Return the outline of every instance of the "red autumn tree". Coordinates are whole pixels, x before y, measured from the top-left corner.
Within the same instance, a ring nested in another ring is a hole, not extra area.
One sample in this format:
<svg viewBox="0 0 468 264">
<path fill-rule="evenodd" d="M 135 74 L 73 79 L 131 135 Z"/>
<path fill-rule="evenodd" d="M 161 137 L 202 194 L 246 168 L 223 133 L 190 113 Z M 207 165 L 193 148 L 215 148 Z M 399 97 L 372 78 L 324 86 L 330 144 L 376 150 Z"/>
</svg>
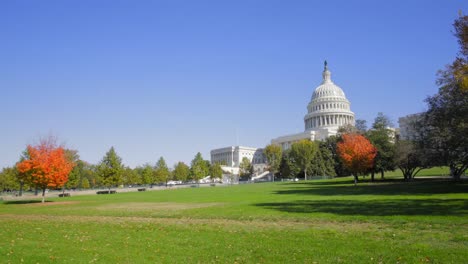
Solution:
<svg viewBox="0 0 468 264">
<path fill-rule="evenodd" d="M 28 173 L 33 184 L 42 189 L 42 202 L 45 202 L 45 192 L 47 188 L 60 188 L 67 182 L 69 174 L 74 167 L 74 163 L 68 159 L 64 149 L 56 144 L 53 138 L 41 140 L 39 144 L 35 146 L 27 145 L 27 151 L 23 160 L 16 165 L 20 173 Z"/>
<path fill-rule="evenodd" d="M 368 139 L 363 136 L 359 134 L 342 134 L 342 141 L 337 144 L 337 152 L 344 165 L 354 176 L 354 181 L 356 185 L 359 173 L 364 173 L 373 167 L 374 159 L 377 153 L 377 149 L 372 145 Z"/>
</svg>

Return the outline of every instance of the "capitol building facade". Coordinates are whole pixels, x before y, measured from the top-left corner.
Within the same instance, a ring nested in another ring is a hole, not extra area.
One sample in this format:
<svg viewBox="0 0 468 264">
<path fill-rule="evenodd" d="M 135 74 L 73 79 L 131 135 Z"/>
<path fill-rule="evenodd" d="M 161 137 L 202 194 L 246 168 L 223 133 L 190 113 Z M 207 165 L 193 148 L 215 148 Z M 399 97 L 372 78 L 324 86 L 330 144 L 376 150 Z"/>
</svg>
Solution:
<svg viewBox="0 0 468 264">
<path fill-rule="evenodd" d="M 280 145 L 284 150 L 290 148 L 293 143 L 303 139 L 316 140 L 323 140 L 330 136 L 337 134 L 339 127 L 346 125 L 355 125 L 355 119 L 354 114 L 350 108 L 350 103 L 342 89 L 331 80 L 331 74 L 325 60 L 324 70 L 322 74 L 323 79 L 321 84 L 316 88 L 307 107 L 308 111 L 304 118 L 305 131 L 300 133 L 282 136 L 274 139 L 270 142 L 273 144 Z"/>
</svg>

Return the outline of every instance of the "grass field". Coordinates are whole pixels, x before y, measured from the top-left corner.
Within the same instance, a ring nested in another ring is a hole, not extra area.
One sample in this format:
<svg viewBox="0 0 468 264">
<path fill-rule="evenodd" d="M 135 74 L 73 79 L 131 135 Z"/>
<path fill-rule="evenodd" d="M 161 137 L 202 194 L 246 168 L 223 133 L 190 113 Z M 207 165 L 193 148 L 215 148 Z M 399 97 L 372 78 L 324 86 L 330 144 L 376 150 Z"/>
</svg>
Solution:
<svg viewBox="0 0 468 264">
<path fill-rule="evenodd" d="M 450 175 L 450 172 L 448 167 L 431 167 L 433 168 L 425 169 L 421 170 L 416 176 L 416 178 L 420 177 L 435 176 L 446 176 Z M 403 178 L 403 173 L 398 169 L 394 170 L 396 171 L 389 171 L 385 172 L 385 177 Z M 376 175 L 377 178 L 381 177 L 379 176 L 381 175 Z"/>
<path fill-rule="evenodd" d="M 200 188 L 175 189 L 160 191 L 125 193 L 48 199 L 48 203 L 42 204 L 32 201 L 12 201 L 0 203 L 0 262 L 5 263 L 285 263 L 468 263 L 468 182 L 459 183 L 437 180 L 417 180 L 407 183 L 390 180 L 376 183 L 364 182 L 354 187 L 350 178 L 304 182 L 284 182 Z"/>
</svg>

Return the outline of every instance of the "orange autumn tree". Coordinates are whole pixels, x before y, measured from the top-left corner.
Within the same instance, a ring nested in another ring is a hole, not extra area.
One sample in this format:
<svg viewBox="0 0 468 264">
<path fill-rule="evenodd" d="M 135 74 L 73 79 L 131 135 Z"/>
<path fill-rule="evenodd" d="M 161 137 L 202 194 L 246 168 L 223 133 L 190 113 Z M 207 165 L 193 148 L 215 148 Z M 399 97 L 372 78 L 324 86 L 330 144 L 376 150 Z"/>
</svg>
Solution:
<svg viewBox="0 0 468 264">
<path fill-rule="evenodd" d="M 358 178 L 358 174 L 366 172 L 373 167 L 375 157 L 377 153 L 377 149 L 372 145 L 368 139 L 361 135 L 352 133 L 353 134 L 342 134 L 342 141 L 337 144 L 337 152 L 345 167 L 353 174 L 354 178 L 354 182 L 356 185 Z"/>
<path fill-rule="evenodd" d="M 28 145 L 24 159 L 16 165 L 20 173 L 27 173 L 30 175 L 32 183 L 34 184 L 42 190 L 42 202 L 45 202 L 45 192 L 47 188 L 60 188 L 67 182 L 68 176 L 75 164 L 67 158 L 64 148 L 61 146 L 57 146 L 53 138 L 41 140 L 39 144 L 35 146 Z"/>
</svg>

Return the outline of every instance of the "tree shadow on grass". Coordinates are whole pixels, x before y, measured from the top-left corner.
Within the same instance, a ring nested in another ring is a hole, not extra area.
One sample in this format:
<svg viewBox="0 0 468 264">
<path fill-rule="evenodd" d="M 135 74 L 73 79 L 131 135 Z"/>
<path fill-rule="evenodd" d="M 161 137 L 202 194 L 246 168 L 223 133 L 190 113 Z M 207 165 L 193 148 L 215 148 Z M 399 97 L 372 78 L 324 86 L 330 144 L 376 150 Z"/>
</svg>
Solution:
<svg viewBox="0 0 468 264">
<path fill-rule="evenodd" d="M 298 185 L 294 184 L 289 186 L 294 187 L 286 189 L 275 191 L 275 194 L 298 195 L 322 195 L 326 196 L 347 195 L 412 195 L 441 194 L 468 193 L 468 182 L 463 182 L 459 183 L 451 181 L 426 181 L 398 182 L 392 181 L 381 183 L 360 183 L 356 186 L 350 185 L 343 185 L 343 182 L 338 182 L 334 185 L 309 182 Z"/>
<path fill-rule="evenodd" d="M 306 201 L 302 200 L 291 202 L 265 203 L 254 204 L 257 206 L 269 209 L 292 213 L 330 213 L 340 215 L 386 216 L 399 215 L 425 215 L 429 216 L 433 215 L 444 216 L 463 216 L 468 215 L 468 201 L 463 199 L 402 199 L 400 200 L 370 200 L 366 201 L 346 200 L 328 200 Z"/>
<path fill-rule="evenodd" d="M 14 201 L 4 201 L 3 203 L 7 205 L 12 204 L 32 204 L 41 203 L 41 200 L 18 200 Z M 45 201 L 45 203 L 49 203 L 52 201 Z"/>
</svg>

